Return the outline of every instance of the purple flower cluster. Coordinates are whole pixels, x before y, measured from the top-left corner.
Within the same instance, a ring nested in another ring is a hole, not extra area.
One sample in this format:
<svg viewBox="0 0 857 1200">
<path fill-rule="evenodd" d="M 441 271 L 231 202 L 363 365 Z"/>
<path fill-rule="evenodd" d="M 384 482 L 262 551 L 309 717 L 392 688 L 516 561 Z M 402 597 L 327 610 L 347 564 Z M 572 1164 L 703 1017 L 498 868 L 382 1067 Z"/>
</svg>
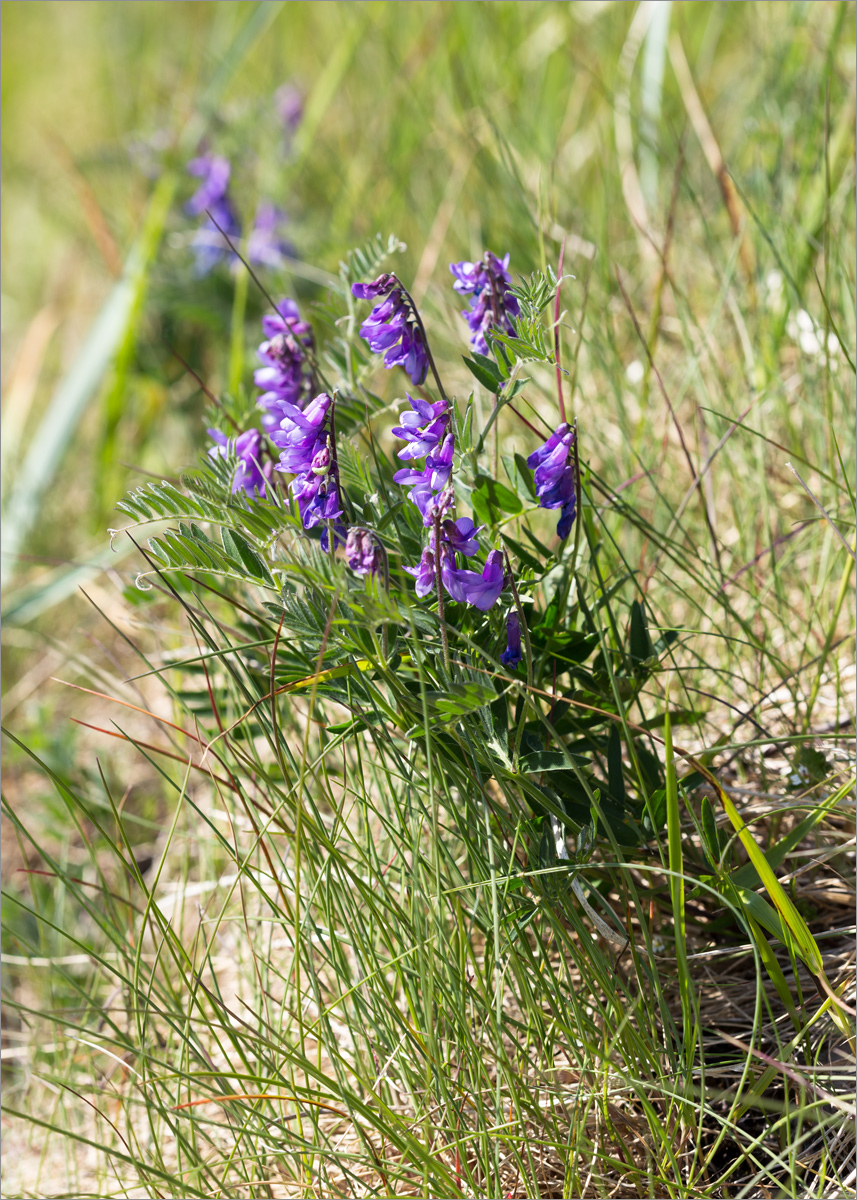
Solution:
<svg viewBox="0 0 857 1200">
<path fill-rule="evenodd" d="M 455 566 L 455 551 L 447 538 L 447 529 L 443 527 L 441 537 L 440 564 L 441 581 L 444 588 L 453 600 L 471 605 L 485 612 L 497 601 L 504 584 L 504 572 L 501 552 L 496 550 L 489 552 L 482 573 Z M 436 586 L 436 561 L 435 536 L 432 530 L 428 546 L 424 549 L 419 565 L 414 568 L 403 568 L 406 572 L 416 577 L 416 594 L 422 598 L 433 592 Z"/>
<path fill-rule="evenodd" d="M 457 566 L 456 554 L 469 558 L 478 553 L 477 528 L 470 517 L 453 519 L 454 499 L 451 482 L 454 448 L 454 438 L 450 426 L 449 403 L 444 399 L 433 403 L 408 396 L 411 409 L 400 414 L 400 424 L 392 432 L 407 442 L 397 457 L 407 460 L 425 459 L 424 468 L 406 467 L 395 474 L 394 481 L 411 488 L 409 498 L 417 507 L 429 532 L 428 544 L 424 550 L 419 565 L 405 570 L 416 577 L 416 594 L 423 598 L 435 589 L 438 560 L 442 585 L 453 600 L 471 604 L 485 611 L 496 601 L 504 583 L 502 559 L 498 551 L 491 551 L 482 574 Z M 440 546 L 436 545 L 438 528 L 440 532 Z"/>
<path fill-rule="evenodd" d="M 262 433 L 255 429 L 248 430 L 232 440 L 216 428 L 211 428 L 207 431 L 216 444 L 208 450 L 211 458 L 235 456 L 236 464 L 232 479 L 231 492 L 244 491 L 248 496 L 266 498 L 266 488 L 270 481 L 274 463 L 269 462 L 262 466 L 261 462 L 264 446 Z"/>
<path fill-rule="evenodd" d="M 461 295 L 470 297 L 468 309 L 461 311 L 471 331 L 471 344 L 475 350 L 485 355 L 490 351 L 484 334 L 493 327 L 510 336 L 515 336 L 515 329 L 511 319 L 521 314 L 518 302 L 510 290 L 511 277 L 508 271 L 509 253 L 501 260 L 487 250 L 482 260 L 478 263 L 464 261 L 450 264 L 450 270 L 455 277 L 454 289 Z"/>
<path fill-rule="evenodd" d="M 241 238 L 241 226 L 228 193 L 231 168 L 229 160 L 222 156 L 205 154 L 189 161 L 187 171 L 201 180 L 200 186 L 185 206 L 185 211 L 192 216 L 208 215 L 196 233 L 191 244 L 196 258 L 196 273 L 201 276 L 223 261 L 237 262 L 237 258 L 224 239 L 224 233 L 234 242 Z M 247 257 L 252 264 L 270 267 L 281 266 L 285 258 L 294 255 L 294 249 L 279 233 L 288 219 L 283 212 L 270 203 L 263 203 L 258 210 L 254 226 L 248 238 Z"/>
<path fill-rule="evenodd" d="M 262 424 L 269 430 L 275 429 L 282 419 L 281 405 L 285 404 L 302 409 L 310 395 L 311 383 L 308 354 L 314 344 L 311 326 L 301 319 L 297 305 L 292 299 L 284 299 L 278 304 L 276 314 L 262 317 L 262 324 L 266 339 L 258 348 L 258 356 L 263 365 L 254 372 L 254 383 L 264 391 L 257 402 L 263 411 Z"/>
<path fill-rule="evenodd" d="M 528 457 L 527 465 L 535 471 L 536 494 L 541 507 L 548 509 L 562 509 L 557 527 L 557 534 L 561 541 L 569 535 L 576 513 L 576 484 L 574 462 L 570 455 L 575 436 L 574 430 L 566 423 L 562 423 L 543 445 Z"/>
<path fill-rule="evenodd" d="M 389 369 L 402 365 L 415 385 L 423 384 L 428 368 L 428 357 L 423 333 L 407 296 L 395 274 L 384 273 L 371 283 L 356 283 L 352 285 L 352 293 L 357 299 L 380 300 L 360 327 L 360 333 L 374 353 L 384 354 L 384 366 Z"/>
<path fill-rule="evenodd" d="M 349 529 L 345 544 L 345 556 L 347 564 L 351 570 L 360 575 L 375 575 L 380 570 L 384 556 L 384 552 L 379 543 L 369 530 L 354 526 Z"/>
<path fill-rule="evenodd" d="M 217 264 L 231 255 L 217 226 L 233 239 L 240 237 L 240 225 L 228 194 L 231 165 L 224 156 L 204 155 L 189 161 L 187 169 L 190 174 L 201 179 L 201 185 L 185 206 L 185 211 L 192 216 L 198 216 L 206 212 L 210 214 L 193 239 L 192 245 L 197 258 L 196 269 L 198 275 L 206 274 Z"/>
<path fill-rule="evenodd" d="M 321 392 L 303 410 L 288 401 L 279 401 L 277 412 L 281 419 L 278 427 L 270 432 L 271 440 L 282 450 L 277 470 L 294 473 L 290 488 L 299 510 L 304 527 L 307 531 L 322 522 L 321 546 L 326 552 L 330 552 L 329 523 L 333 523 L 334 540 L 338 543 L 345 535 L 339 491 L 339 476 L 334 445 L 328 425 L 328 417 L 333 403 L 329 395 Z"/>
<path fill-rule="evenodd" d="M 410 465 L 393 475 L 396 482 L 411 489 L 409 499 L 417 506 L 427 527 L 431 527 L 432 519 L 427 517 L 427 506 L 434 495 L 446 487 L 451 477 L 454 449 L 454 438 L 450 428 L 449 402 L 445 399 L 433 403 L 407 395 L 412 410 L 400 413 L 400 425 L 392 430 L 394 435 L 405 440 L 408 444 L 398 452 L 398 457 L 407 461 L 425 457 L 425 464 L 422 470 Z"/>
</svg>

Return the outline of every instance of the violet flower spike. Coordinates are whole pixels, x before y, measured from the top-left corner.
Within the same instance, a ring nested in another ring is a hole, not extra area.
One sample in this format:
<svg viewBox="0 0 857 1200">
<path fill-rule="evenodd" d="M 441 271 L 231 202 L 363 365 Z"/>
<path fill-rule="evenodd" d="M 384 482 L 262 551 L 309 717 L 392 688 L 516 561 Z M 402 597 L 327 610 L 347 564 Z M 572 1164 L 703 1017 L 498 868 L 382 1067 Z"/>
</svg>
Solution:
<svg viewBox="0 0 857 1200">
<path fill-rule="evenodd" d="M 277 470 L 295 473 L 290 488 L 306 531 L 322 523 L 321 548 L 328 553 L 331 548 L 329 531 L 332 524 L 335 546 L 345 541 L 346 528 L 340 519 L 343 515 L 340 498 L 338 466 L 328 421 L 333 402 L 327 393 L 320 393 L 302 411 L 294 405 L 284 401 L 278 407 L 282 417 L 279 428 L 270 433 L 271 440 L 282 450 Z"/>
<path fill-rule="evenodd" d="M 480 263 L 474 263 L 465 261 L 450 264 L 450 271 L 455 277 L 454 289 L 461 295 L 469 297 L 469 308 L 461 312 L 471 331 L 471 344 L 475 350 L 486 355 L 490 352 L 485 334 L 493 327 L 510 336 L 515 336 L 515 328 L 511 319 L 520 315 L 519 303 L 511 291 L 511 277 L 508 270 L 509 253 L 502 260 L 487 251 Z"/>
<path fill-rule="evenodd" d="M 278 427 L 287 411 L 281 408 L 284 403 L 301 408 L 307 401 L 311 388 L 311 371 L 308 355 L 314 345 L 311 326 L 301 319 L 297 305 L 293 300 L 285 299 L 278 303 L 276 314 L 262 317 L 262 325 L 266 338 L 259 347 L 257 354 L 263 366 L 254 372 L 254 383 L 264 391 L 256 402 L 264 412 L 262 423 L 269 430 Z"/>
<path fill-rule="evenodd" d="M 404 567 L 403 571 L 416 577 L 415 591 L 418 597 L 423 599 L 433 591 L 435 586 L 435 564 L 434 553 L 430 547 L 425 547 L 417 567 Z"/>
<path fill-rule="evenodd" d="M 351 570 L 358 574 L 365 575 L 375 575 L 380 570 L 383 552 L 373 536 L 368 530 L 352 527 L 348 532 L 345 544 L 345 555 L 347 564 Z"/>
<path fill-rule="evenodd" d="M 471 557 L 477 553 L 479 548 L 476 536 L 482 527 L 477 528 L 470 517 L 462 517 L 454 521 L 447 519 L 442 522 L 442 539 L 449 544 L 455 552 L 460 553 L 467 557 Z"/>
<path fill-rule="evenodd" d="M 520 621 L 517 612 L 513 611 L 507 618 L 507 646 L 500 658 L 502 664 L 512 670 L 516 669 L 522 660 L 521 637 Z"/>
<path fill-rule="evenodd" d="M 303 118 L 304 108 L 304 100 L 302 92 L 292 84 L 287 82 L 278 88 L 274 97 L 278 116 L 282 124 L 287 144 L 291 142 L 292 137 Z"/>
<path fill-rule="evenodd" d="M 352 292 L 357 299 L 381 299 L 360 327 L 360 336 L 364 338 L 373 352 L 385 355 L 382 362 L 388 370 L 401 364 L 415 385 L 422 384 L 428 371 L 429 361 L 422 330 L 402 287 L 394 274 L 384 273 L 371 283 L 353 283 Z"/>
<path fill-rule="evenodd" d="M 537 497 L 541 507 L 549 509 L 561 508 L 561 512 L 557 528 L 557 536 L 563 541 L 569 534 L 576 515 L 576 483 L 573 457 L 570 453 L 574 444 L 575 434 L 573 429 L 563 422 L 543 445 L 528 457 L 527 465 L 533 469 Z"/>
<path fill-rule="evenodd" d="M 185 206 L 185 210 L 189 215 L 196 216 L 206 212 L 210 213 L 191 241 L 191 247 L 196 257 L 195 273 L 199 276 L 206 274 L 219 263 L 235 257 L 222 235 L 221 229 L 234 241 L 241 237 L 241 227 L 228 195 L 228 186 L 231 170 L 229 160 L 222 156 L 204 155 L 189 161 L 187 171 L 202 180 L 201 185 Z"/>
</svg>

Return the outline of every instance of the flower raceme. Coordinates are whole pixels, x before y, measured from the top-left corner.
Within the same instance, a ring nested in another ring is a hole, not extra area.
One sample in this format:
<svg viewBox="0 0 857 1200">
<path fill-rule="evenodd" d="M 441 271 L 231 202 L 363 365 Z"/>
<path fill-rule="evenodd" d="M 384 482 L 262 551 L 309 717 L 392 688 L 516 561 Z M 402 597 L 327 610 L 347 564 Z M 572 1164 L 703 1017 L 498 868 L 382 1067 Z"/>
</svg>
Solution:
<svg viewBox="0 0 857 1200">
<path fill-rule="evenodd" d="M 270 431 L 270 439 L 282 450 L 277 470 L 295 474 L 289 488 L 297 504 L 304 528 L 308 530 L 322 522 L 321 546 L 326 553 L 331 549 L 329 531 L 332 521 L 335 543 L 339 543 L 345 536 L 340 498 L 339 475 L 334 446 L 328 424 L 328 418 L 333 402 L 329 395 L 321 393 L 312 400 L 303 411 L 295 405 L 285 401 L 279 403 L 276 414 L 281 417 L 279 427 Z"/>
<path fill-rule="evenodd" d="M 284 299 L 277 306 L 277 314 L 263 316 L 262 324 L 266 339 L 258 348 L 258 356 L 263 365 L 254 372 L 254 383 L 264 391 L 256 402 L 263 411 L 262 424 L 269 429 L 275 429 L 281 420 L 280 407 L 284 403 L 302 408 L 310 394 L 311 383 L 308 356 L 313 344 L 312 330 L 309 324 L 301 319 L 297 305 L 292 299 Z"/>
<path fill-rule="evenodd" d="M 536 493 L 540 506 L 549 509 L 560 508 L 561 512 L 557 527 L 557 534 L 561 541 L 569 535 L 576 513 L 576 484 L 574 463 L 570 456 L 575 437 L 574 429 L 566 423 L 562 423 L 543 445 L 528 457 L 527 465 L 534 470 Z"/>
<path fill-rule="evenodd" d="M 345 556 L 348 567 L 357 574 L 364 575 L 376 575 L 381 568 L 384 557 L 384 552 L 370 531 L 355 526 L 349 529 L 345 543 Z"/>
<path fill-rule="evenodd" d="M 203 155 L 190 161 L 187 167 L 188 173 L 201 179 L 200 186 L 185 206 L 185 211 L 193 217 L 207 213 L 211 214 L 193 238 L 192 246 L 196 259 L 196 274 L 205 275 L 216 265 L 231 255 L 222 235 L 221 230 L 234 239 L 240 238 L 240 225 L 228 194 L 228 187 L 231 171 L 229 160 L 221 156 Z"/>
<path fill-rule="evenodd" d="M 425 466 L 421 469 L 410 466 L 395 473 L 394 481 L 410 488 L 409 499 L 417 506 L 427 527 L 431 527 L 433 516 L 427 517 L 427 507 L 436 493 L 443 491 L 451 478 L 454 450 L 454 438 L 450 429 L 449 405 L 445 399 L 433 403 L 407 395 L 411 410 L 402 412 L 399 418 L 400 424 L 391 432 L 408 443 L 398 452 L 398 457 L 406 461 L 425 457 Z"/>
<path fill-rule="evenodd" d="M 428 368 L 428 357 L 423 333 L 408 297 L 395 274 L 384 273 L 371 283 L 353 283 L 352 292 L 357 299 L 380 300 L 360 327 L 360 336 L 364 338 L 373 352 L 384 355 L 383 361 L 386 368 L 403 367 L 415 385 L 423 384 Z"/>
<path fill-rule="evenodd" d="M 267 202 L 259 205 L 253 228 L 249 234 L 246 252 L 249 263 L 275 269 L 282 266 L 286 258 L 294 258 L 296 253 L 293 245 L 284 239 L 281 232 L 288 220 L 286 214 L 276 206 Z"/>
<path fill-rule="evenodd" d="M 487 251 L 481 262 L 476 263 L 464 261 L 450 264 L 450 271 L 455 277 L 454 289 L 461 295 L 469 297 L 469 308 L 461 312 L 471 331 L 471 346 L 480 353 L 487 355 L 489 348 L 485 335 L 493 327 L 510 336 L 515 336 L 515 329 L 511 319 L 520 315 L 520 308 L 517 300 L 510 290 L 511 277 L 508 271 L 509 257 L 508 252 L 502 260 Z"/>
<path fill-rule="evenodd" d="M 223 235 L 235 242 L 241 237 L 241 225 L 228 193 L 232 164 L 223 156 L 205 154 L 191 160 L 187 166 L 188 173 L 201 179 L 201 184 L 184 208 L 190 216 L 209 215 L 194 236 L 191 246 L 196 258 L 196 273 L 202 277 L 223 261 L 239 262 Z M 294 257 L 294 247 L 280 236 L 287 219 L 286 214 L 272 204 L 265 202 L 259 206 L 254 224 L 247 241 L 247 258 L 252 264 L 272 268 L 280 267 L 287 257 Z"/>
</svg>

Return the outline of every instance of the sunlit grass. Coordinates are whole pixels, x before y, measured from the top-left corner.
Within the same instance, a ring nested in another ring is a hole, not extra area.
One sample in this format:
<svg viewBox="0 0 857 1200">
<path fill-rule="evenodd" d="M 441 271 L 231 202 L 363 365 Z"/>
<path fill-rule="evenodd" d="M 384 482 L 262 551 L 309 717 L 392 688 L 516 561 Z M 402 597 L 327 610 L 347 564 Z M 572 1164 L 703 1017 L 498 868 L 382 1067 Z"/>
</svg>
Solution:
<svg viewBox="0 0 857 1200">
<path fill-rule="evenodd" d="M 116 604 L 137 563 L 90 593 L 108 622 L 34 567 L 19 568 L 9 606 L 38 599 L 11 631 L 7 688 L 35 671 L 5 723 L 55 771 L 55 798 L 19 743 L 8 752 L 7 828 L 13 865 L 48 874 L 12 875 L 5 902 L 4 1101 L 34 1124 L 25 1166 L 7 1162 L 23 1195 L 853 1196 L 853 1096 L 846 1048 L 799 958 L 769 937 L 791 1012 L 731 898 L 700 877 L 711 848 L 699 794 L 685 798 L 648 864 L 606 844 L 581 874 L 600 919 L 634 934 L 628 950 L 595 936 L 592 919 L 568 889 L 568 869 L 523 845 L 521 801 L 433 750 L 431 785 L 421 744 L 380 723 L 350 739 L 324 730 L 347 715 L 322 696 L 260 706 L 252 725 L 214 743 L 221 761 L 166 725 L 95 698 L 67 700 L 48 674 L 139 704 L 206 740 L 215 735 L 208 683 L 226 728 L 266 691 L 253 653 L 229 653 L 205 674 L 168 664 L 235 643 L 243 616 L 201 589 L 182 593 L 196 615 L 161 597 Z M 154 186 L 126 161 L 129 138 L 166 131 L 166 166 L 182 170 L 181 133 L 194 118 L 231 152 L 259 145 L 239 174 L 248 213 L 260 192 L 278 189 L 293 218 L 300 263 L 270 289 L 318 300 L 317 277 L 370 233 L 395 230 L 410 246 L 397 269 L 415 280 L 460 399 L 474 386 L 459 360 L 465 337 L 446 262 L 509 248 L 514 271 L 556 264 L 566 238 L 563 349 L 589 478 L 586 535 L 602 576 L 590 578 L 591 596 L 644 595 L 653 631 L 675 628 L 669 706 L 694 713 L 672 739 L 715 771 L 766 850 L 833 796 L 838 801 L 775 868 L 818 940 L 829 981 L 853 999 L 853 808 L 847 733 L 853 730 L 853 560 L 787 466 L 791 461 L 852 546 L 854 345 L 853 5 L 673 6 L 670 23 L 734 182 L 731 215 L 702 146 L 692 98 L 667 46 L 658 140 L 644 143 L 631 53 L 641 10 L 619 5 L 276 5 L 253 45 L 240 42 L 250 6 L 39 6 L 4 4 L 4 87 L 52 130 L 61 127 L 59 100 L 36 104 L 11 55 L 38 43 L 69 88 L 92 85 L 98 124 L 71 106 L 64 135 L 78 161 L 56 194 L 53 151 L 30 149 L 23 121 L 4 120 L 4 290 L 17 299 L 3 343 L 18 348 L 46 304 L 60 323 L 34 360 L 41 373 L 21 435 L 21 449 L 85 335 L 74 308 L 94 316 L 110 277 L 74 180 L 88 182 L 124 258 Z M 193 284 L 177 201 L 149 262 L 128 356 L 103 375 L 44 501 L 27 553 L 60 558 L 104 544 L 111 503 L 139 477 L 119 463 L 173 476 L 201 442 L 200 403 L 164 338 L 219 392 L 235 367 L 232 282 Z M 281 155 L 269 97 L 287 75 L 307 90 L 306 120 L 290 156 Z M 76 285 L 52 293 L 50 266 L 70 224 L 84 251 Z M 629 194 L 618 119 L 626 91 L 644 208 Z M 664 675 L 656 675 L 622 719 L 637 725 L 664 713 Z M 45 10 L 71 7 L 68 48 L 45 51 Z M 534 437 L 504 413 L 499 458 L 534 449 Z M 250 291 L 243 359 L 248 380 L 263 298 Z M 553 425 L 555 385 L 548 371 L 527 394 Z M 67 714 L 144 744 L 139 751 L 89 730 L 65 734 Z M 270 654 L 277 628 L 259 611 L 258 663 Z M 371 384 L 392 407 L 402 382 L 380 371 Z M 734 832 L 708 790 L 723 849 Z M 771 1058 L 786 1064 L 752 1095 Z M 123 681 L 157 666 L 159 680 Z M 39 183 L 23 188 L 36 156 Z"/>
</svg>

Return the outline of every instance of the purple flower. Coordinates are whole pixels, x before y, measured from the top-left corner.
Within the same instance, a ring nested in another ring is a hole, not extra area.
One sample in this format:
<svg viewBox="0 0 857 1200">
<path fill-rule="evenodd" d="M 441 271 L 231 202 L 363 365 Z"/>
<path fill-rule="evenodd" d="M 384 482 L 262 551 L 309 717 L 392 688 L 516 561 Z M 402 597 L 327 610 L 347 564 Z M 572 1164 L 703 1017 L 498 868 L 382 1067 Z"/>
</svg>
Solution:
<svg viewBox="0 0 857 1200">
<path fill-rule="evenodd" d="M 568 536 L 576 516 L 576 484 L 574 466 L 570 453 L 574 443 L 574 430 L 563 422 L 547 440 L 544 445 L 532 453 L 527 460 L 527 465 L 534 469 L 534 479 L 540 506 L 549 509 L 561 508 L 561 513 L 557 528 L 558 537 L 563 540 Z"/>
<path fill-rule="evenodd" d="M 492 550 L 488 555 L 482 574 L 466 569 L 460 569 L 455 572 L 456 582 L 460 587 L 465 602 L 483 611 L 487 611 L 497 600 L 503 588 L 504 580 L 503 559 L 500 551 Z"/>
<path fill-rule="evenodd" d="M 377 573 L 381 567 L 383 551 L 369 531 L 353 526 L 348 532 L 345 544 L 345 553 L 346 561 L 350 569 L 356 573 L 364 575 L 368 574 L 373 575 Z"/>
<path fill-rule="evenodd" d="M 384 273 L 371 283 L 356 283 L 352 285 L 352 294 L 359 299 L 381 299 L 360 327 L 360 334 L 367 342 L 372 352 L 384 355 L 384 366 L 389 369 L 399 365 L 403 367 L 415 385 L 423 384 L 428 368 L 428 358 L 422 332 L 409 302 L 395 274 Z"/>
<path fill-rule="evenodd" d="M 282 450 L 276 470 L 295 473 L 289 488 L 297 504 L 304 528 L 308 530 L 324 522 L 321 541 L 322 547 L 327 553 L 329 549 L 328 523 L 334 522 L 334 540 L 337 545 L 345 539 L 345 527 L 339 519 L 342 515 L 338 467 L 327 420 L 333 400 L 325 393 L 321 393 L 310 402 L 304 411 L 286 401 L 279 402 L 277 413 L 281 417 L 280 426 L 270 433 L 271 440 Z"/>
<path fill-rule="evenodd" d="M 393 477 L 394 481 L 404 486 L 411 488 L 408 498 L 416 505 L 421 515 L 425 516 L 426 508 L 433 495 L 430 475 L 426 470 L 422 471 L 410 468 L 405 468 L 395 473 Z"/>
<path fill-rule="evenodd" d="M 517 612 L 513 611 L 507 618 L 507 646 L 500 659 L 502 665 L 515 670 L 522 660 L 521 637 L 520 622 Z"/>
<path fill-rule="evenodd" d="M 411 488 L 409 499 L 416 505 L 423 516 L 428 528 L 434 519 L 426 516 L 427 507 L 433 494 L 445 488 L 450 481 L 454 451 L 454 438 L 449 430 L 450 416 L 448 403 L 445 399 L 433 403 L 407 395 L 412 410 L 400 413 L 400 424 L 392 432 L 409 443 L 397 453 L 400 458 L 407 460 L 426 457 L 424 469 L 406 468 L 394 474 L 394 481 Z"/>
<path fill-rule="evenodd" d="M 403 567 L 404 571 L 416 577 L 415 591 L 419 598 L 424 598 L 431 593 L 435 585 L 435 564 L 434 553 L 430 547 L 426 547 L 423 551 L 418 567 Z"/>
<path fill-rule="evenodd" d="M 312 400 L 303 412 L 296 406 L 287 402 L 280 402 L 278 413 L 281 417 L 280 427 L 270 433 L 271 440 L 282 450 L 279 469 L 296 473 L 311 472 L 314 458 L 326 442 L 325 424 L 332 401 L 326 393 L 321 393 Z"/>
<path fill-rule="evenodd" d="M 465 261 L 450 264 L 450 270 L 455 277 L 454 289 L 461 295 L 470 297 L 469 308 L 461 312 L 471 331 L 471 344 L 478 352 L 487 355 L 490 349 L 484 334 L 493 327 L 510 336 L 515 336 L 515 329 L 511 319 L 521 314 L 518 302 L 510 290 L 511 277 L 508 271 L 509 253 L 501 260 L 488 251 L 479 264 Z"/>
<path fill-rule="evenodd" d="M 352 288 L 352 294 L 359 299 L 373 300 L 386 295 L 399 284 L 397 278 L 393 273 L 384 273 L 371 283 L 353 283 Z"/>
<path fill-rule="evenodd" d="M 431 488 L 436 491 L 445 488 L 449 481 L 452 470 L 454 450 L 454 436 L 449 432 L 442 442 L 439 453 L 428 455 L 426 459 L 426 473 L 429 477 Z"/>
<path fill-rule="evenodd" d="M 186 205 L 185 210 L 189 215 L 198 216 L 207 210 L 211 210 L 227 199 L 227 192 L 231 171 L 229 160 L 222 156 L 204 155 L 190 161 L 187 166 L 188 173 L 203 180 L 200 187 Z"/>
<path fill-rule="evenodd" d="M 275 92 L 275 102 L 278 116 L 283 126 L 288 142 L 300 123 L 304 113 L 303 95 L 301 91 L 290 83 L 285 83 Z"/>
<path fill-rule="evenodd" d="M 258 348 L 258 357 L 264 365 L 254 373 L 254 383 L 264 391 L 256 403 L 266 412 L 262 419 L 266 428 L 271 429 L 279 425 L 286 413 L 282 404 L 300 407 L 306 402 L 311 384 L 309 370 L 308 351 L 312 349 L 313 339 L 311 327 L 301 319 L 296 302 L 285 298 L 278 304 L 276 314 L 263 316 L 262 325 L 267 339 Z"/>
<path fill-rule="evenodd" d="M 216 444 L 208 451 L 211 458 L 235 456 L 236 462 L 231 488 L 232 495 L 241 490 L 250 496 L 266 497 L 266 486 L 270 481 L 274 463 L 270 462 L 261 467 L 261 461 L 264 443 L 262 433 L 255 429 L 249 430 L 234 439 L 229 438 L 219 430 L 212 428 L 207 431 Z"/>
<path fill-rule="evenodd" d="M 294 247 L 280 235 L 280 231 L 288 220 L 286 214 L 270 202 L 259 205 L 254 226 L 248 238 L 246 254 L 250 263 L 271 268 L 278 268 L 282 266 L 286 258 L 295 256 Z"/>
<path fill-rule="evenodd" d="M 184 208 L 189 215 L 197 216 L 207 211 L 210 215 L 196 233 L 191 243 L 192 250 L 196 256 L 196 275 L 204 275 L 219 263 L 234 256 L 223 236 L 221 230 L 234 240 L 240 237 L 240 225 L 228 195 L 228 186 L 231 170 L 230 162 L 222 156 L 204 155 L 190 161 L 187 168 L 189 173 L 202 179 L 201 185 Z"/>
<path fill-rule="evenodd" d="M 467 557 L 471 557 L 477 553 L 479 548 L 476 539 L 476 535 L 479 531 L 470 517 L 463 517 L 453 521 L 448 519 L 443 521 L 442 528 L 443 539 L 451 546 L 453 550 Z"/>
<path fill-rule="evenodd" d="M 433 529 L 437 521 L 443 523 L 454 506 L 454 496 L 451 488 L 446 488 L 441 492 L 430 497 L 423 513 L 423 523 L 426 529 Z"/>
<path fill-rule="evenodd" d="M 467 602 L 467 595 L 462 576 L 470 573 L 456 569 L 455 551 L 444 539 L 441 546 L 441 581 L 444 588 L 453 600 L 460 603 Z"/>
</svg>

